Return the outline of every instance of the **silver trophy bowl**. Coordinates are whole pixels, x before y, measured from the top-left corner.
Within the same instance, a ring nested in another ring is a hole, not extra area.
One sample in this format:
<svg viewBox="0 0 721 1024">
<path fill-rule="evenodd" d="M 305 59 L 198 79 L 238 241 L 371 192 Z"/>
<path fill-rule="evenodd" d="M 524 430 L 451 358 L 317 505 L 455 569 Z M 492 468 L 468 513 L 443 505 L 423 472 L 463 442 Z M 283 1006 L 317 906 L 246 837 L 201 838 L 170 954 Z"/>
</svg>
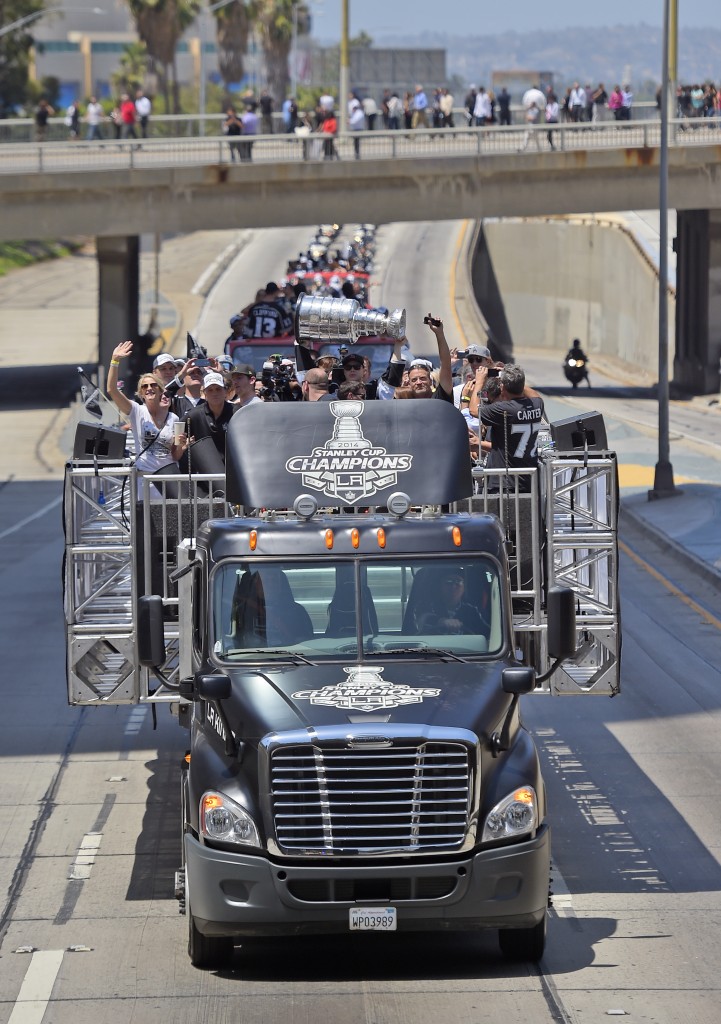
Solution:
<svg viewBox="0 0 721 1024">
<path fill-rule="evenodd" d="M 354 343 L 362 336 L 387 336 L 397 339 L 405 337 L 406 319 L 405 309 L 396 309 L 389 313 L 384 313 L 376 309 L 364 309 L 355 299 L 303 295 L 296 308 L 294 329 L 296 339 L 299 343 L 308 340 L 317 340 Z"/>
</svg>

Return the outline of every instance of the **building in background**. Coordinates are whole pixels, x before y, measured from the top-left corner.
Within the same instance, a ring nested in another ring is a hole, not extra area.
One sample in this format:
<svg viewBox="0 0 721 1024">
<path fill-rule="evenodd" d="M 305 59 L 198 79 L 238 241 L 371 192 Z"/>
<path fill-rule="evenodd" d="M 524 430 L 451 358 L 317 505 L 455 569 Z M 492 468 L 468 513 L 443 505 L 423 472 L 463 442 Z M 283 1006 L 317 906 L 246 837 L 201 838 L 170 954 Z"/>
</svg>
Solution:
<svg viewBox="0 0 721 1024">
<path fill-rule="evenodd" d="M 59 105 L 64 108 L 74 100 L 84 103 L 90 95 L 105 98 L 112 94 L 111 77 L 118 69 L 125 47 L 137 40 L 134 24 L 122 0 L 70 0 L 63 13 L 50 13 L 38 20 L 32 28 L 36 44 L 31 74 L 37 81 L 51 75 L 60 81 Z M 446 51 L 442 49 L 383 49 L 353 47 L 350 54 L 352 87 L 378 99 L 386 88 L 402 93 L 420 82 L 429 90 L 446 84 Z M 201 65 L 207 81 L 221 85 L 215 39 L 215 18 L 203 12 L 178 43 L 176 64 L 180 86 L 199 89 Z M 299 37 L 295 51 L 295 80 L 302 86 L 337 88 L 339 69 L 339 47 L 321 47 L 310 37 Z M 245 63 L 244 81 L 235 84 L 239 91 L 249 89 L 257 94 L 267 85 L 262 49 L 251 31 Z M 155 91 L 155 82 L 149 81 L 144 84 L 151 97 Z M 204 52 L 201 61 L 201 38 Z"/>
</svg>

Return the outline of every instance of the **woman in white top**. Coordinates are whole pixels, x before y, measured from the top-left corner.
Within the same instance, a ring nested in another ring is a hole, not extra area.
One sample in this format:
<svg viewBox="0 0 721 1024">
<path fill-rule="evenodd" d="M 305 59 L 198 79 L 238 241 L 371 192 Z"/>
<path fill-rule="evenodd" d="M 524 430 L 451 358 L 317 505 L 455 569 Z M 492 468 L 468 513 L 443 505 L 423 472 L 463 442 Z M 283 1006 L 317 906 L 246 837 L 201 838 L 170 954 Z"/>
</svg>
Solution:
<svg viewBox="0 0 721 1024">
<path fill-rule="evenodd" d="M 113 352 L 107 378 L 107 390 L 112 400 L 120 412 L 129 417 L 136 448 L 136 469 L 145 474 L 151 474 L 178 461 L 188 446 L 188 438 L 183 435 L 176 443 L 173 424 L 178 422 L 178 417 L 170 411 L 170 402 L 157 378 L 152 374 L 143 374 L 139 379 L 137 393 L 143 404 L 133 402 L 118 389 L 118 368 L 120 360 L 130 355 L 133 346 L 131 341 L 125 341 L 118 345 Z M 142 493 L 139 485 L 138 496 Z"/>
</svg>

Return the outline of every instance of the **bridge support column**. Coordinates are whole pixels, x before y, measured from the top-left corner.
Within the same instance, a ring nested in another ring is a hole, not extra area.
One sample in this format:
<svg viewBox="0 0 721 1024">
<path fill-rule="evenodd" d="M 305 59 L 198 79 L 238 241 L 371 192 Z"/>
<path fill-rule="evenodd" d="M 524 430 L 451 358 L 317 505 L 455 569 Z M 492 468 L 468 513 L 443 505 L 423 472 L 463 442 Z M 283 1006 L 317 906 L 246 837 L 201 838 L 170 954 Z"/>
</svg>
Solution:
<svg viewBox="0 0 721 1024">
<path fill-rule="evenodd" d="M 106 372 L 114 347 L 124 340 L 137 340 L 139 313 L 139 257 L 140 241 L 139 236 L 110 236 L 97 238 L 96 246 L 99 274 L 99 362 Z"/>
<path fill-rule="evenodd" d="M 673 372 L 673 384 L 702 395 L 718 392 L 721 385 L 719 362 L 721 358 L 721 210 L 678 211 L 676 241 L 677 265 L 676 344 Z"/>
</svg>

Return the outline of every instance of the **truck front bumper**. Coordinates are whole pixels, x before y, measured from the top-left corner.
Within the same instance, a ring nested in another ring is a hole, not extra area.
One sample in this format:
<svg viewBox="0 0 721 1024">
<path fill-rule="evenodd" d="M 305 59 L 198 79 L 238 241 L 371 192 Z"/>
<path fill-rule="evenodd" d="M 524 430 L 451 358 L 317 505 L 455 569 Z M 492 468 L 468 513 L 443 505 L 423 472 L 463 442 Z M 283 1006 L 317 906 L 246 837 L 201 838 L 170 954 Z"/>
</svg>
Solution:
<svg viewBox="0 0 721 1024">
<path fill-rule="evenodd" d="M 463 859 L 417 864 L 410 860 L 394 863 L 337 867 L 329 863 L 318 866 L 286 865 L 258 856 L 220 851 L 201 844 L 190 834 L 185 835 L 186 881 L 189 903 L 186 912 L 192 913 L 198 931 L 205 935 L 243 937 L 349 931 L 349 907 L 394 905 L 397 909 L 398 930 L 462 930 L 496 927 L 528 928 L 540 922 L 548 905 L 550 862 L 550 827 L 543 825 L 534 839 L 511 846 L 482 851 Z"/>
</svg>

